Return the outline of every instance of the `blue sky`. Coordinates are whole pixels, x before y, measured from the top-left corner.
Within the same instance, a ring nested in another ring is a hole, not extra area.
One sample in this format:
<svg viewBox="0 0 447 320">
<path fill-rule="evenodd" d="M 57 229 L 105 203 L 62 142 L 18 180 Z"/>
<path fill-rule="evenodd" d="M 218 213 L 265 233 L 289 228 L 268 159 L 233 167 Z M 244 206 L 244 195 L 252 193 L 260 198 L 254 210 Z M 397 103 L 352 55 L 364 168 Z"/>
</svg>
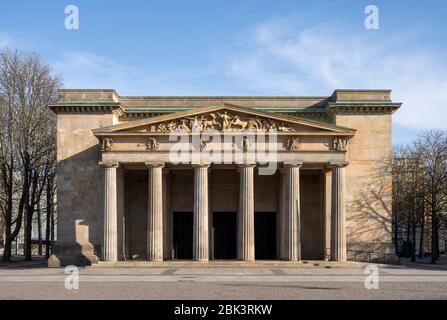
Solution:
<svg viewBox="0 0 447 320">
<path fill-rule="evenodd" d="M 54 68 L 54 72 L 62 75 L 67 88 L 114 88 L 122 95 L 329 95 L 337 88 L 391 88 L 393 100 L 403 102 L 403 108 L 394 115 L 393 140 L 396 144 L 411 141 L 420 131 L 434 128 L 447 130 L 447 54 L 446 29 L 447 3 L 443 1 L 356 1 L 352 0 L 316 1 L 164 1 L 54 1 L 2 1 L 0 5 L 0 48 L 8 46 L 37 51 Z M 366 30 L 363 23 L 366 16 L 363 9 L 371 3 L 379 7 L 380 30 Z M 70 4 L 76 5 L 80 11 L 80 30 L 66 30 L 64 8 Z"/>
</svg>

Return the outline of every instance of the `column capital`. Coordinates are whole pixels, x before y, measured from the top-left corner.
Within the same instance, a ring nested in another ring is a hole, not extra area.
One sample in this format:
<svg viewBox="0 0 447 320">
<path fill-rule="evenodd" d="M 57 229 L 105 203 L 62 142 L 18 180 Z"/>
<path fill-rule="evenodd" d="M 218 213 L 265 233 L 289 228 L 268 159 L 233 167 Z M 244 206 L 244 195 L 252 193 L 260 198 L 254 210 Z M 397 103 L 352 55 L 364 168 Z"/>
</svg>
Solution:
<svg viewBox="0 0 447 320">
<path fill-rule="evenodd" d="M 198 164 L 192 164 L 192 167 L 195 168 L 209 168 L 210 166 L 210 164 L 202 163 Z"/>
<path fill-rule="evenodd" d="M 348 164 L 348 162 L 329 162 L 326 167 L 331 169 L 338 168 L 342 168 L 347 166 Z"/>
<path fill-rule="evenodd" d="M 102 162 L 99 162 L 99 166 L 106 168 L 115 168 L 119 167 L 119 162 L 115 161 L 106 161 Z"/>
<path fill-rule="evenodd" d="M 145 166 L 148 168 L 160 168 L 164 167 L 165 164 L 162 162 L 145 162 Z"/>
<path fill-rule="evenodd" d="M 297 167 L 301 167 L 303 164 L 303 162 L 293 162 L 289 163 L 284 163 L 283 166 L 285 168 Z"/>
<path fill-rule="evenodd" d="M 250 164 L 247 163 L 243 164 L 237 164 L 238 168 L 243 168 L 252 167 L 256 167 L 256 164 Z"/>
</svg>

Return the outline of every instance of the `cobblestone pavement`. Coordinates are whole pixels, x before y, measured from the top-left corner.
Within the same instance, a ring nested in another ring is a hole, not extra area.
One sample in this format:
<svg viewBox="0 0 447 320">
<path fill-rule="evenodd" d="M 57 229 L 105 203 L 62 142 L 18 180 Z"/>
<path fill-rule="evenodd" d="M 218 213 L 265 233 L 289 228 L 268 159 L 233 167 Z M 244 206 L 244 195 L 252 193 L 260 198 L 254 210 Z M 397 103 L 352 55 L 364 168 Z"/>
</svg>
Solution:
<svg viewBox="0 0 447 320">
<path fill-rule="evenodd" d="M 63 268 L 52 269 L 38 266 L 28 267 L 0 268 L 0 299 L 173 299 L 447 299 L 447 270 L 399 267 L 378 266 L 378 289 L 365 289 L 365 280 L 372 274 L 364 272 L 366 265 L 359 264 L 351 267 L 336 268 L 318 267 L 295 268 L 287 267 L 268 268 L 264 267 L 249 268 L 245 267 L 215 267 L 209 268 L 191 267 L 113 268 L 107 267 L 79 268 L 79 290 L 69 290 L 64 287 L 68 275 Z"/>
</svg>

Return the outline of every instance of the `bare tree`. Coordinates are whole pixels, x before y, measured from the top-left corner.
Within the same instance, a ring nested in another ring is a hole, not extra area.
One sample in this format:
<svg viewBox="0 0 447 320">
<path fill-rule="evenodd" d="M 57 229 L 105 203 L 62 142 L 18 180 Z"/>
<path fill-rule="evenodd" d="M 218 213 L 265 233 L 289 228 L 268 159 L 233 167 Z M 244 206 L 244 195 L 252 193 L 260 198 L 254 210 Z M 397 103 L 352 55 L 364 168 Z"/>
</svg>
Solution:
<svg viewBox="0 0 447 320">
<path fill-rule="evenodd" d="M 407 243 L 410 248 L 408 254 L 412 261 L 416 261 L 416 234 L 419 227 L 419 257 L 422 258 L 424 239 L 428 233 L 431 238 L 431 261 L 435 263 L 439 256 L 439 232 L 446 218 L 447 202 L 447 133 L 439 131 L 428 131 L 419 136 L 417 140 L 408 146 L 396 148 L 394 152 L 393 163 L 393 225 L 395 236 L 397 253 L 397 239 L 399 230 L 406 230 Z M 429 222 L 431 229 L 427 234 L 426 226 Z"/>
<path fill-rule="evenodd" d="M 48 166 L 48 155 L 53 154 L 55 135 L 55 116 L 47 109 L 47 104 L 56 98 L 58 89 L 62 86 L 60 78 L 52 75 L 50 67 L 42 62 L 38 56 L 32 53 L 24 53 L 17 50 L 6 49 L 0 53 L 0 96 L 2 97 L 0 105 L 0 126 L 1 130 L 0 155 L 0 167 L 1 177 L 0 208 L 5 221 L 5 248 L 2 260 L 9 260 L 11 255 L 11 244 L 21 229 L 22 218 L 25 222 L 25 259 L 31 259 L 31 237 L 32 221 L 36 206 L 39 202 L 47 180 L 47 176 L 51 170 Z"/>
<path fill-rule="evenodd" d="M 431 258 L 432 263 L 436 262 L 439 257 L 439 231 L 443 217 L 447 208 L 447 135 L 440 131 L 429 131 L 419 137 L 415 144 L 420 151 L 422 160 L 424 167 L 425 200 L 430 208 L 431 230 L 431 249 L 432 253 Z"/>
</svg>

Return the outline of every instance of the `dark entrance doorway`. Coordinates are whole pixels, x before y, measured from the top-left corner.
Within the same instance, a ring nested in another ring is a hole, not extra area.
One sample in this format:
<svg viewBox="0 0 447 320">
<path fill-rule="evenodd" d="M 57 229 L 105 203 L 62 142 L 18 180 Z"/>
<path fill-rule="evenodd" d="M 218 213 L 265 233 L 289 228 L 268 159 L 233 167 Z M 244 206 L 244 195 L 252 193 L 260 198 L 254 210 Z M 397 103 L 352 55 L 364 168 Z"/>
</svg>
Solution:
<svg viewBox="0 0 447 320">
<path fill-rule="evenodd" d="M 237 217 L 235 212 L 213 212 L 213 259 L 236 259 L 237 256 L 236 251 L 236 233 Z"/>
<path fill-rule="evenodd" d="M 193 251 L 192 247 L 193 239 L 193 212 L 173 212 L 173 237 L 174 259 L 192 259 L 192 255 Z"/>
<path fill-rule="evenodd" d="M 260 260 L 272 260 L 276 259 L 276 212 L 256 212 L 254 217 L 255 227 L 255 259 Z"/>
</svg>

